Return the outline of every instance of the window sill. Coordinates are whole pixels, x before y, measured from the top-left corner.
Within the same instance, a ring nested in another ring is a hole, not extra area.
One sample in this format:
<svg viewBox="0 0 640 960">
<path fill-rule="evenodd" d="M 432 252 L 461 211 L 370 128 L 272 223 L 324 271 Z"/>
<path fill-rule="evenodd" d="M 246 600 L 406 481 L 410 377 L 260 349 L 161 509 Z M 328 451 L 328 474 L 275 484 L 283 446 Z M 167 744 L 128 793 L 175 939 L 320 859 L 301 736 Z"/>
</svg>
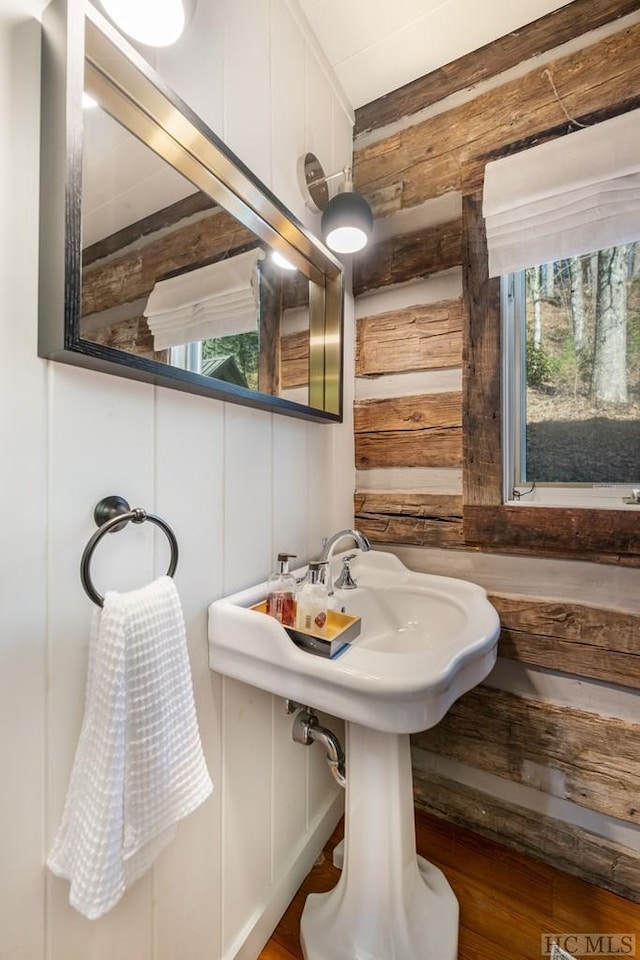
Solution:
<svg viewBox="0 0 640 960">
<path fill-rule="evenodd" d="M 591 510 L 640 511 L 640 502 L 628 503 L 623 502 L 622 498 L 602 498 L 578 497 L 571 492 L 564 495 L 543 494 L 537 497 L 533 494 L 526 495 L 524 492 L 522 498 L 516 498 L 506 501 L 503 506 L 521 508 L 525 507 L 540 508 Z"/>
<path fill-rule="evenodd" d="M 637 505 L 620 505 L 628 509 L 576 507 L 525 504 L 521 502 L 514 504 L 491 505 L 487 504 L 464 505 L 463 512 L 464 539 L 468 544 L 490 549 L 499 549 L 542 555 L 558 555 L 609 562 L 628 562 L 636 565 L 640 563 L 640 518 Z"/>
</svg>

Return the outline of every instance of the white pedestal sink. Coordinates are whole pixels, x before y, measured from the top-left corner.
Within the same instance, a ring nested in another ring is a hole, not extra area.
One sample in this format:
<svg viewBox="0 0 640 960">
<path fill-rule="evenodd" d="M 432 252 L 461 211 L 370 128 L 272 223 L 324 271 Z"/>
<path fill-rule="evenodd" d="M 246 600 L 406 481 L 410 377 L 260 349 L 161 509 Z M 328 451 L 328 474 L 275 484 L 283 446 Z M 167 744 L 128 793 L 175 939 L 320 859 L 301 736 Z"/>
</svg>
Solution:
<svg viewBox="0 0 640 960">
<path fill-rule="evenodd" d="M 358 589 L 338 593 L 347 612 L 362 617 L 362 634 L 333 661 L 299 650 L 276 620 L 248 608 L 266 597 L 266 583 L 213 603 L 209 609 L 210 666 L 214 670 L 292 700 L 346 719 L 347 773 L 344 866 L 339 883 L 330 893 L 309 895 L 301 921 L 301 938 L 305 960 L 455 960 L 457 952 L 458 902 L 440 870 L 416 856 L 409 734 L 435 725 L 458 697 L 484 679 L 494 665 L 500 622 L 483 589 L 469 582 L 411 572 L 392 554 L 371 551 L 360 555 L 350 564 Z"/>
</svg>

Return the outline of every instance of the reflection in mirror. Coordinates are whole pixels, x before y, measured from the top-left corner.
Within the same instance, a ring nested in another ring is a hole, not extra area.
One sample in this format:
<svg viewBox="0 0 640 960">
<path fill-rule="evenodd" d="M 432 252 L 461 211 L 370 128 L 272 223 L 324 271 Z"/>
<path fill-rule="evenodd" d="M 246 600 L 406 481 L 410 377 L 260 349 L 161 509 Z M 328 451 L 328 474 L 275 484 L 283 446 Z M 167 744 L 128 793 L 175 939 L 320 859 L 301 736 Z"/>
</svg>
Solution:
<svg viewBox="0 0 640 960">
<path fill-rule="evenodd" d="M 41 225 L 39 356 L 312 420 L 337 421 L 342 417 L 342 337 L 343 267 L 164 83 L 91 5 L 81 0 L 52 0 L 43 17 L 42 84 Z M 81 107 L 88 95 L 96 104 Z"/>
<path fill-rule="evenodd" d="M 82 339 L 267 394 L 309 404 L 309 282 L 281 256 L 274 258 L 264 243 L 97 105 L 84 110 L 82 201 L 82 289 L 80 335 Z"/>
</svg>

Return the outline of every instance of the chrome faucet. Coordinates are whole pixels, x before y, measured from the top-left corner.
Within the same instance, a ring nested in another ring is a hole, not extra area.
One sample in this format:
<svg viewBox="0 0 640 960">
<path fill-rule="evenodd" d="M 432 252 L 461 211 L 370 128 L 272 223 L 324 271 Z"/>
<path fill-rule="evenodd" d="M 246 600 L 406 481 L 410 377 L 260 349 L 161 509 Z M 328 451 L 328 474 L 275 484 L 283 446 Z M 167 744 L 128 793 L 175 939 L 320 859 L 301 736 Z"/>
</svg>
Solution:
<svg viewBox="0 0 640 960">
<path fill-rule="evenodd" d="M 357 530 L 353 529 L 346 529 L 339 531 L 324 541 L 320 559 L 328 564 L 326 568 L 328 580 L 327 585 L 329 596 L 333 595 L 333 585 L 330 579 L 330 562 L 336 545 L 344 538 L 349 538 L 353 540 L 362 552 L 369 551 L 371 547 L 368 538 Z M 355 581 L 352 582 L 355 587 Z"/>
</svg>

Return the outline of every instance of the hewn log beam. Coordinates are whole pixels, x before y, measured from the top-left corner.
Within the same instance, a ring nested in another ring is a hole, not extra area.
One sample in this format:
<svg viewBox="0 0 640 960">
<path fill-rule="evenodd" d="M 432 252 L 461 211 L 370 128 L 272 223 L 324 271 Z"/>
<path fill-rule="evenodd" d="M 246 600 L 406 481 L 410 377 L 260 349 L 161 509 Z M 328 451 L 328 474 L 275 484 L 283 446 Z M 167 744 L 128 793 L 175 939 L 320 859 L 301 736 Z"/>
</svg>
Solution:
<svg viewBox="0 0 640 960">
<path fill-rule="evenodd" d="M 430 519 L 434 518 L 453 521 L 461 519 L 462 502 L 460 495 L 434 494 L 410 491 L 356 491 L 354 501 L 356 512 L 360 514 L 372 514 L 385 513 L 391 515 Z"/>
<path fill-rule="evenodd" d="M 431 467 L 453 467 L 460 466 L 462 458 L 461 448 L 462 438 L 460 426 L 450 428 L 430 428 L 418 434 L 414 431 L 385 431 L 377 433 L 355 435 L 355 454 L 356 466 L 361 469 L 384 467 L 426 466 Z"/>
<path fill-rule="evenodd" d="M 462 395 L 456 391 L 414 396 L 366 400 L 354 404 L 354 430 L 355 434 L 394 430 L 406 430 L 413 433 L 434 428 L 460 427 L 462 415 Z"/>
<path fill-rule="evenodd" d="M 463 409 L 464 503 L 470 505 L 485 504 L 496 505 L 502 502 L 501 370 L 500 359 L 500 280 L 489 279 L 485 226 L 482 214 L 482 195 L 463 197 L 463 301 L 465 318 L 463 340 Z"/>
<path fill-rule="evenodd" d="M 308 385 L 309 381 L 309 331 L 303 331 L 284 336 L 281 341 L 281 384 L 283 390 Z"/>
<path fill-rule="evenodd" d="M 467 542 L 478 545 L 500 545 L 540 554 L 557 552 L 565 555 L 568 550 L 583 554 L 612 554 L 608 562 L 615 562 L 617 555 L 640 556 L 640 525 L 635 514 L 623 510 L 512 506 L 468 505 L 464 505 L 464 529 Z"/>
<path fill-rule="evenodd" d="M 640 823 L 640 726 L 617 718 L 561 706 L 485 687 L 478 687 L 458 700 L 436 727 L 415 735 L 412 742 L 420 748 L 534 788 L 603 814 L 633 823 Z"/>
<path fill-rule="evenodd" d="M 309 280 L 301 272 L 297 271 L 294 273 L 288 272 L 283 274 L 282 280 L 283 288 L 282 308 L 285 310 L 304 307 L 309 305 Z"/>
<path fill-rule="evenodd" d="M 460 219 L 434 226 L 409 234 L 399 235 L 368 248 L 354 264 L 353 289 L 356 297 L 370 290 L 404 282 L 419 277 L 424 277 L 462 264 L 462 227 Z"/>
<path fill-rule="evenodd" d="M 640 685 L 640 652 L 638 644 L 640 633 L 640 615 L 611 609 L 561 601 L 509 595 L 491 594 L 489 598 L 500 614 L 501 628 L 498 655 L 529 665 L 541 667 L 638 689 Z"/>
<path fill-rule="evenodd" d="M 88 266 L 96 261 L 125 249 L 135 242 L 160 230 L 172 226 L 185 219 L 199 213 L 217 207 L 215 201 L 200 190 L 132 224 L 85 248 L 82 254 L 83 267 Z"/>
<path fill-rule="evenodd" d="M 259 266 L 259 329 L 258 388 L 261 392 L 279 396 L 281 391 L 281 329 L 282 307 L 282 271 L 266 259 Z"/>
<path fill-rule="evenodd" d="M 363 401 L 354 404 L 354 421 L 356 465 L 360 468 L 391 466 L 459 466 L 462 461 L 461 394 L 457 392 Z"/>
<path fill-rule="evenodd" d="M 380 543 L 407 543 L 425 546 L 456 547 L 464 546 L 461 513 L 462 508 L 461 497 L 457 496 L 395 491 L 381 492 L 355 491 L 354 508 L 356 525 L 370 540 Z"/>
<path fill-rule="evenodd" d="M 640 902 L 640 855 L 637 851 L 584 829 L 512 803 L 498 799 L 487 793 L 451 780 L 424 768 L 420 762 L 420 750 L 414 753 L 414 793 L 417 807 L 445 820 L 472 830 L 477 833 L 600 886 L 632 901 Z"/>
<path fill-rule="evenodd" d="M 441 368 L 460 367 L 462 351 L 462 305 L 460 297 L 432 304 L 420 305 L 363 318 L 357 320 L 356 337 L 356 376 L 376 376 L 381 374 Z"/>
<path fill-rule="evenodd" d="M 115 349 L 161 361 L 166 361 L 167 351 L 155 352 L 153 336 L 149 328 L 145 317 L 138 316 L 122 320 L 115 324 L 103 326 L 86 335 L 85 339 L 95 343 L 104 345 Z"/>
<path fill-rule="evenodd" d="M 454 93 L 470 88 L 523 62 L 636 10 L 640 7 L 638 0 L 575 0 L 557 10 L 449 63 L 355 110 L 355 136 L 380 128 L 416 113 Z"/>
</svg>

